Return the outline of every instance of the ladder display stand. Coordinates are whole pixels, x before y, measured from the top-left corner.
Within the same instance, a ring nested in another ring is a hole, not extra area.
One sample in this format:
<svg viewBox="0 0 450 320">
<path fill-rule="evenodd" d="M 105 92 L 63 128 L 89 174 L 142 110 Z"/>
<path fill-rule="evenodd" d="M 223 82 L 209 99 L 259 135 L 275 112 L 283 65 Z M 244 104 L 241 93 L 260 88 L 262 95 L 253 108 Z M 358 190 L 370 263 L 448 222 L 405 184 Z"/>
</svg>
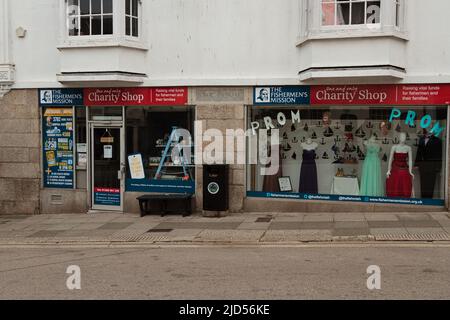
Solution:
<svg viewBox="0 0 450 320">
<path fill-rule="evenodd" d="M 181 154 L 182 150 L 182 146 L 180 146 L 179 141 L 180 137 L 178 133 L 178 127 L 172 127 L 172 131 L 170 135 L 169 139 L 166 145 L 160 162 L 154 178 L 155 180 L 161 179 L 162 174 L 161 174 L 163 167 L 166 167 L 165 163 L 167 158 L 171 157 L 170 153 L 174 148 L 178 149 L 178 153 L 181 159 L 181 165 L 183 169 L 183 173 L 184 175 L 182 179 L 184 181 L 190 180 L 190 175 L 186 167 L 185 158 L 184 154 Z"/>
</svg>

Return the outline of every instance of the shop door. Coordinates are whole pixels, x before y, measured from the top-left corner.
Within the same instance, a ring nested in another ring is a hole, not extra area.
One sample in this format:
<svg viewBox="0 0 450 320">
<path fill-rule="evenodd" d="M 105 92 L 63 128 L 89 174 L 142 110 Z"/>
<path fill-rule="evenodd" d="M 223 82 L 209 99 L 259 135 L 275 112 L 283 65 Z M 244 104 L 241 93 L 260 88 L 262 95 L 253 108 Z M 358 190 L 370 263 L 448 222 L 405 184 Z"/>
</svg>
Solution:
<svg viewBox="0 0 450 320">
<path fill-rule="evenodd" d="M 125 169 L 122 157 L 123 153 L 123 140 L 122 142 L 123 130 L 121 127 L 102 127 L 94 125 L 91 128 L 91 182 L 92 198 L 91 196 L 92 209 L 96 210 L 119 211 L 123 211 L 123 198 Z"/>
</svg>

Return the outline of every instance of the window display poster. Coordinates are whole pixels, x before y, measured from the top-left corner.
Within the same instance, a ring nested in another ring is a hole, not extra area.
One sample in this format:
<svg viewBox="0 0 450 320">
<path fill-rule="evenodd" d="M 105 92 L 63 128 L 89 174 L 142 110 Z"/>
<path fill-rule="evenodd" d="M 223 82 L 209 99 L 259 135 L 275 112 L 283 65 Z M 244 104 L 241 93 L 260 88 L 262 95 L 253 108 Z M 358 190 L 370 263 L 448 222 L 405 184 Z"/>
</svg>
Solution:
<svg viewBox="0 0 450 320">
<path fill-rule="evenodd" d="M 143 165 L 142 156 L 141 154 L 136 154 L 132 155 L 128 155 L 128 161 L 130 169 L 130 174 L 132 179 L 145 179 L 145 174 Z"/>
<path fill-rule="evenodd" d="M 44 187 L 49 188 L 59 188 L 70 189 L 74 187 L 74 168 L 73 145 L 73 112 L 72 108 L 46 108 L 43 114 L 43 167 Z"/>
<path fill-rule="evenodd" d="M 291 182 L 290 177 L 282 177 L 278 178 L 278 180 L 281 193 L 282 192 L 291 192 L 293 191 Z"/>
</svg>

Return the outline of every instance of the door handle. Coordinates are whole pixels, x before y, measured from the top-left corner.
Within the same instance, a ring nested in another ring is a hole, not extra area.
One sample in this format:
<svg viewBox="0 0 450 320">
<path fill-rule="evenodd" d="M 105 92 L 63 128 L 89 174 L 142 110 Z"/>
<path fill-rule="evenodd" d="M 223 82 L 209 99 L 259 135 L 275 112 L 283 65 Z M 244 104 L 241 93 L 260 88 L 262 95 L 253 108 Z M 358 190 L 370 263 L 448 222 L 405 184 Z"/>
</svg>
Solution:
<svg viewBox="0 0 450 320">
<path fill-rule="evenodd" d="M 118 178 L 119 180 L 123 180 L 125 175 L 125 166 L 122 162 L 120 165 L 120 170 L 118 172 Z"/>
</svg>

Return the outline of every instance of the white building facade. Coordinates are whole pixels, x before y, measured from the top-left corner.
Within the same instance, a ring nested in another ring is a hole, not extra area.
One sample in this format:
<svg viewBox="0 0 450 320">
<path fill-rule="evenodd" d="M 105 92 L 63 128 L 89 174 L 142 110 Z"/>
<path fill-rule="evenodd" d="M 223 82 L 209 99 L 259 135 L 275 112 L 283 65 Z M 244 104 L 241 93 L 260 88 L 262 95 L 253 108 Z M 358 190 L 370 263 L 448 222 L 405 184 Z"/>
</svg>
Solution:
<svg viewBox="0 0 450 320">
<path fill-rule="evenodd" d="M 205 147 L 228 129 L 254 132 L 242 146 L 224 152 L 236 161 L 230 164 L 227 185 L 230 212 L 257 211 L 317 212 L 322 211 L 432 211 L 448 209 L 448 107 L 450 103 L 450 24 L 447 18 L 449 1 L 389 0 L 278 0 L 191 0 L 0 0 L 0 212 L 32 214 L 102 210 L 139 212 L 137 197 L 144 194 L 167 193 L 192 193 L 195 210 L 203 210 L 203 180 L 202 164 L 170 158 L 160 167 L 173 127 L 187 129 L 192 135 L 187 144 Z M 279 128 L 279 147 L 269 146 L 280 158 L 280 169 L 273 175 L 262 175 L 266 164 L 252 161 L 251 140 Z M 214 128 L 200 142 L 193 132 L 200 127 L 200 134 Z M 243 155 L 245 164 L 236 160 Z"/>
</svg>

